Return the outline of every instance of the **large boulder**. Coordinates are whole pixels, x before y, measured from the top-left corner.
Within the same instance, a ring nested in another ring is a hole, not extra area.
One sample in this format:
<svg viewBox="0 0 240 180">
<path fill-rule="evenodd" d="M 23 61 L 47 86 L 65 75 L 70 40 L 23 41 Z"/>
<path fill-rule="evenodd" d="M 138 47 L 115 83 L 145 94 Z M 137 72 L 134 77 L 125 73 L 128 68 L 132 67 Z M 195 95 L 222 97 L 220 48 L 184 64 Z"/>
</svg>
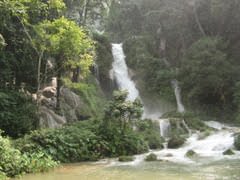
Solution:
<svg viewBox="0 0 240 180">
<path fill-rule="evenodd" d="M 57 114 L 52 110 L 47 107 L 43 106 L 42 105 L 39 109 L 40 120 L 39 123 L 40 127 L 45 128 L 56 128 L 60 127 L 67 122 L 65 118 L 66 117 L 61 116 Z"/>
<path fill-rule="evenodd" d="M 45 87 L 42 91 L 42 95 L 47 98 L 51 98 L 55 96 L 56 96 L 56 88 L 52 86 L 48 86 L 50 87 Z"/>
</svg>

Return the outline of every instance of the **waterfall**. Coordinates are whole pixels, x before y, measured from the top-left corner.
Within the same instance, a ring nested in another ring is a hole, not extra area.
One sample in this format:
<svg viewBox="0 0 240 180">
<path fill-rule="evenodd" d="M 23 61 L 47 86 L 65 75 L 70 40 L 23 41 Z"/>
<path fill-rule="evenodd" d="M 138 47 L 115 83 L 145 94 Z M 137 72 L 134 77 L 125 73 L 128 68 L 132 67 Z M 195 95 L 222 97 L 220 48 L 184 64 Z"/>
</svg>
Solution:
<svg viewBox="0 0 240 180">
<path fill-rule="evenodd" d="M 178 81 L 176 80 L 172 80 L 172 84 L 173 86 L 176 99 L 178 112 L 182 113 L 186 111 L 185 110 L 183 103 L 182 105 L 181 96 L 181 92 L 180 88 L 178 84 Z"/>
<path fill-rule="evenodd" d="M 165 139 L 169 137 L 170 133 L 171 125 L 169 119 L 160 119 L 159 122 L 160 129 L 160 133 L 161 137 L 165 138 Z"/>
<path fill-rule="evenodd" d="M 135 84 L 131 79 L 128 73 L 128 69 L 125 60 L 125 56 L 123 51 L 122 44 L 112 44 L 112 52 L 114 60 L 113 65 L 112 63 L 114 76 L 115 77 L 117 84 L 120 90 L 127 90 L 129 94 L 127 99 L 133 101 L 138 97 L 139 97 L 139 91 L 136 89 Z"/>
</svg>

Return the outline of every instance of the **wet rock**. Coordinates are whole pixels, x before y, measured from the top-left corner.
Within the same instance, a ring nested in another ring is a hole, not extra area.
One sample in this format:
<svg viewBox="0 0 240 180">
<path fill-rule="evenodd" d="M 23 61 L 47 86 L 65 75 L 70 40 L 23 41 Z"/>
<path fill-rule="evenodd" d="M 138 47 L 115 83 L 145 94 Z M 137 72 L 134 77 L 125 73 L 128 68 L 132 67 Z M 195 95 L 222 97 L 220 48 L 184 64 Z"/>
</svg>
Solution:
<svg viewBox="0 0 240 180">
<path fill-rule="evenodd" d="M 153 153 L 150 153 L 152 154 L 147 155 L 145 159 L 145 161 L 157 161 L 157 155 Z"/>
<path fill-rule="evenodd" d="M 120 156 L 118 159 L 118 161 L 123 162 L 129 162 L 134 160 L 135 158 L 132 156 Z"/>
<path fill-rule="evenodd" d="M 232 149 L 229 149 L 225 151 L 224 150 L 223 155 L 234 155 L 235 154 Z"/>
<path fill-rule="evenodd" d="M 198 154 L 196 152 L 192 150 L 188 150 L 185 155 L 187 157 L 192 158 L 190 157 L 194 157 Z"/>
</svg>

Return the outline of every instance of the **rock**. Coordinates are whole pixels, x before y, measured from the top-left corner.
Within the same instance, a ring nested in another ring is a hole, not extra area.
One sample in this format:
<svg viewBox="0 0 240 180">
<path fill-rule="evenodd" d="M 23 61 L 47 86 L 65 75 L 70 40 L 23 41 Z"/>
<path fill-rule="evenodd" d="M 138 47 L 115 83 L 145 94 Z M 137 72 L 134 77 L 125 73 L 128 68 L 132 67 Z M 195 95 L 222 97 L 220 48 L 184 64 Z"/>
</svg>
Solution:
<svg viewBox="0 0 240 180">
<path fill-rule="evenodd" d="M 164 156 L 166 157 L 173 157 L 173 154 L 169 153 Z"/>
<path fill-rule="evenodd" d="M 184 144 L 185 140 L 184 138 L 175 136 L 171 138 L 168 142 L 168 148 L 173 149 L 178 148 Z"/>
<path fill-rule="evenodd" d="M 44 88 L 42 92 L 42 95 L 46 97 L 47 98 L 51 98 L 55 96 L 56 96 L 56 88 L 51 86 Z"/>
<path fill-rule="evenodd" d="M 153 153 L 150 153 L 152 154 L 147 155 L 145 159 L 145 161 L 157 161 L 157 155 Z"/>
<path fill-rule="evenodd" d="M 52 110 L 47 107 L 43 106 L 42 105 L 39 109 L 40 121 L 39 125 L 41 126 L 39 127 L 46 128 L 56 128 L 61 127 L 64 123 L 65 125 L 66 121 L 65 117 L 60 116 L 57 114 Z"/>
<path fill-rule="evenodd" d="M 118 159 L 118 161 L 123 162 L 129 162 L 134 160 L 135 158 L 132 156 L 120 156 Z"/>
<path fill-rule="evenodd" d="M 61 88 L 61 92 L 60 90 L 61 96 L 61 107 L 64 114 L 68 121 L 72 122 L 73 121 L 81 120 L 86 117 L 89 117 L 88 114 L 86 114 L 83 112 L 82 111 L 84 104 L 81 100 L 79 96 L 75 93 L 70 90 L 71 89 L 65 88 Z"/>
<path fill-rule="evenodd" d="M 240 150 L 240 133 L 238 133 L 235 138 L 234 142 L 234 146 L 235 146 L 237 150 Z"/>
<path fill-rule="evenodd" d="M 198 154 L 196 152 L 192 150 L 188 150 L 185 155 L 187 157 L 192 158 L 190 157 L 194 157 Z"/>
<path fill-rule="evenodd" d="M 235 154 L 232 149 L 229 149 L 225 151 L 224 150 L 223 155 L 234 155 Z"/>
</svg>

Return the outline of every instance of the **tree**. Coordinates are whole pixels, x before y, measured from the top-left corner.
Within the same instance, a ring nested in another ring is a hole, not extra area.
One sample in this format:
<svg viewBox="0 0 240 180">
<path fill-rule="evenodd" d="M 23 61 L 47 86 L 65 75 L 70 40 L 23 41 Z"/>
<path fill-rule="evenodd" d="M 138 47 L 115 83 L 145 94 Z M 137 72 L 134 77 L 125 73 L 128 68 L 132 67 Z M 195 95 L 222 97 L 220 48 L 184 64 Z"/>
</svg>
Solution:
<svg viewBox="0 0 240 180">
<path fill-rule="evenodd" d="M 36 27 L 39 37 L 38 42 L 44 43 L 43 48 L 47 51 L 49 55 L 55 58 L 56 64 L 55 70 L 57 77 L 57 109 L 60 110 L 60 105 L 59 101 L 60 95 L 61 79 L 66 71 L 78 69 L 78 71 L 73 73 L 73 81 L 76 81 L 79 77 L 80 73 L 84 78 L 89 72 L 89 67 L 93 64 L 94 50 L 94 44 L 92 40 L 87 36 L 87 34 L 72 21 L 69 21 L 63 17 L 52 21 L 45 21 L 41 23 Z"/>
<path fill-rule="evenodd" d="M 232 78 L 235 72 L 232 65 L 225 52 L 224 52 L 226 45 L 220 38 L 213 38 L 207 37 L 201 39 L 193 44 L 189 49 L 183 62 L 180 71 L 180 75 L 182 83 L 183 91 L 191 101 L 199 104 L 210 105 L 225 108 L 226 105 L 231 102 L 233 92 L 229 87 L 234 86 L 234 81 Z"/>
<path fill-rule="evenodd" d="M 129 127 L 133 128 L 134 123 L 141 118 L 143 112 L 142 105 L 139 99 L 137 99 L 133 102 L 126 100 L 128 93 L 127 91 L 115 91 L 113 94 L 113 101 L 110 102 L 105 112 L 105 115 L 104 120 L 106 124 L 106 127 L 117 126 L 119 127 L 123 134 L 127 129 Z"/>
</svg>

